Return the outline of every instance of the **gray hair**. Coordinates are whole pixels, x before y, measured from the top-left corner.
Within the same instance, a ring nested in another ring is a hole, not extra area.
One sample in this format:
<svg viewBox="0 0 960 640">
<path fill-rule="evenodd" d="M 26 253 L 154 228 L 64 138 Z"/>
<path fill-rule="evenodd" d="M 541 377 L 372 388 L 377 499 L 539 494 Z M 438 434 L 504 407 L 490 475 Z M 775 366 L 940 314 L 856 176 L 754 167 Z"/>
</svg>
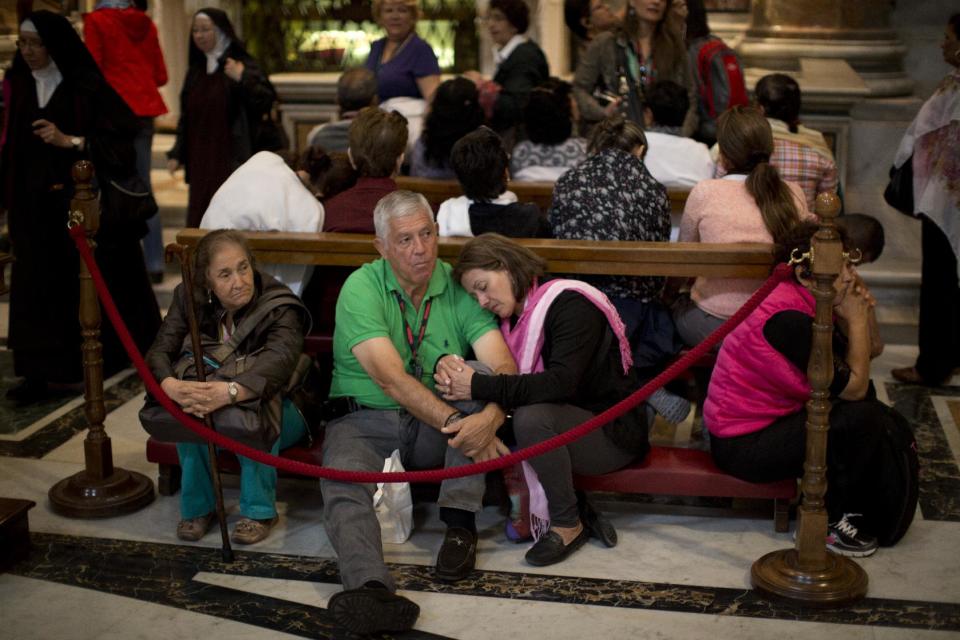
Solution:
<svg viewBox="0 0 960 640">
<path fill-rule="evenodd" d="M 406 190 L 396 190 L 383 197 L 377 204 L 373 213 L 375 232 L 377 237 L 382 241 L 387 242 L 389 233 L 391 220 L 425 212 L 430 216 L 431 221 L 434 221 L 433 209 L 422 194 Z"/>
<path fill-rule="evenodd" d="M 340 77 L 337 84 L 337 103 L 342 111 L 357 111 L 374 103 L 377 93 L 377 82 L 375 74 L 365 67 L 347 69 Z"/>
</svg>

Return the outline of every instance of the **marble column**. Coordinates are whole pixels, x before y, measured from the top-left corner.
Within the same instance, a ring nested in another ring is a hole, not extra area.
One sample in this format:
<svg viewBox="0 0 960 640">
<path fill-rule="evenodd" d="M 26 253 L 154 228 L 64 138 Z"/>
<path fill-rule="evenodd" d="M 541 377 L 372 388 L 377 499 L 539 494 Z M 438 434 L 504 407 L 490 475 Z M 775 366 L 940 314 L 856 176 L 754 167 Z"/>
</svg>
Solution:
<svg viewBox="0 0 960 640">
<path fill-rule="evenodd" d="M 860 0 L 856 2 L 845 0 L 753 0 L 749 27 L 739 49 L 746 66 L 790 72 L 799 69 L 798 57 L 844 60 L 858 73 L 868 87 L 870 97 L 886 97 L 911 95 L 912 83 L 904 71 L 903 62 L 906 49 L 891 26 L 892 3 L 888 0 Z"/>
</svg>

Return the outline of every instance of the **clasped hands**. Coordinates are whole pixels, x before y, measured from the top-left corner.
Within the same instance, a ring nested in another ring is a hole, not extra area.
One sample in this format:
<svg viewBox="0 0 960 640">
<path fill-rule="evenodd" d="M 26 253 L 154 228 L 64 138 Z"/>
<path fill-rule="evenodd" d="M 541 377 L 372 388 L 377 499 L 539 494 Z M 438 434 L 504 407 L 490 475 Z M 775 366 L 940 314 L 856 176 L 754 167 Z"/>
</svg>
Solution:
<svg viewBox="0 0 960 640">
<path fill-rule="evenodd" d="M 180 406 L 184 412 L 202 418 L 231 403 L 228 388 L 228 383 L 223 381 L 210 381 L 204 382 L 180 380 L 172 377 L 167 377 L 161 382 L 161 386 L 166 394 Z"/>
<path fill-rule="evenodd" d="M 464 417 L 441 428 L 441 432 L 450 436 L 449 445 L 460 450 L 476 462 L 494 459 L 509 453 L 509 448 L 496 436 L 496 432 L 505 419 L 503 411 L 494 404 L 488 404 L 482 411 Z M 471 400 L 471 381 L 475 372 L 460 356 L 449 355 L 443 357 L 437 364 L 434 376 L 437 390 L 443 399 L 450 401 Z"/>
</svg>

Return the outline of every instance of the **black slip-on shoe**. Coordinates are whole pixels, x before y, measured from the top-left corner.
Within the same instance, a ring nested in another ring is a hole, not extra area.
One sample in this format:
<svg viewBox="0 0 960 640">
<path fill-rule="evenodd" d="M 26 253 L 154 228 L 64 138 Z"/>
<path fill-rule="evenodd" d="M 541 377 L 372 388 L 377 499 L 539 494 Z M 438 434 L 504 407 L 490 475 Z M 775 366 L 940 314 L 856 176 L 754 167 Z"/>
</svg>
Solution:
<svg viewBox="0 0 960 640">
<path fill-rule="evenodd" d="M 525 554 L 525 559 L 528 564 L 535 566 L 546 566 L 561 562 L 578 549 L 586 542 L 590 535 L 588 528 L 584 526 L 581 532 L 569 545 L 564 545 L 561 536 L 553 530 L 549 531 L 536 542 Z"/>
<path fill-rule="evenodd" d="M 446 581 L 457 581 L 467 576 L 475 568 L 477 537 L 476 533 L 461 527 L 448 527 L 443 542 L 438 553 L 435 568 L 435 575 L 440 579 Z"/>
<path fill-rule="evenodd" d="M 399 633 L 412 629 L 419 615 L 420 607 L 413 601 L 384 589 L 362 587 L 357 589 L 347 590 L 334 594 L 330 599 L 327 607 L 338 624 L 355 634 L 362 635 L 389 632 Z"/>
<path fill-rule="evenodd" d="M 618 538 L 615 528 L 609 520 L 593 507 L 591 503 L 583 496 L 578 503 L 581 521 L 592 537 L 599 539 L 606 547 L 611 548 L 617 546 Z"/>
</svg>

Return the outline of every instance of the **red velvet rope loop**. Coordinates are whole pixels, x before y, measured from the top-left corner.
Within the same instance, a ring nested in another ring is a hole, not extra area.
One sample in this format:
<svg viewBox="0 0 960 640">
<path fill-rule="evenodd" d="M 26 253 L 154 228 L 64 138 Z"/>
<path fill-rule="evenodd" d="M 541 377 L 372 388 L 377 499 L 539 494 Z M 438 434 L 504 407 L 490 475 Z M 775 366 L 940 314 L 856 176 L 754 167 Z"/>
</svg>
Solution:
<svg viewBox="0 0 960 640">
<path fill-rule="evenodd" d="M 335 469 L 282 458 L 250 447 L 226 437 L 208 428 L 200 421 L 184 412 L 167 396 L 151 373 L 120 316 L 90 249 L 82 225 L 69 230 L 81 256 L 89 269 L 104 310 L 114 327 L 133 364 L 151 395 L 187 428 L 203 438 L 234 453 L 291 473 L 337 481 L 361 483 L 394 482 L 437 482 L 502 469 L 568 444 L 614 420 L 640 404 L 654 391 L 675 378 L 704 355 L 747 317 L 778 284 L 791 276 L 792 270 L 787 264 L 778 264 L 772 274 L 739 310 L 702 342 L 678 359 L 650 382 L 610 408 L 567 432 L 497 459 L 444 469 L 384 473 Z"/>
</svg>

